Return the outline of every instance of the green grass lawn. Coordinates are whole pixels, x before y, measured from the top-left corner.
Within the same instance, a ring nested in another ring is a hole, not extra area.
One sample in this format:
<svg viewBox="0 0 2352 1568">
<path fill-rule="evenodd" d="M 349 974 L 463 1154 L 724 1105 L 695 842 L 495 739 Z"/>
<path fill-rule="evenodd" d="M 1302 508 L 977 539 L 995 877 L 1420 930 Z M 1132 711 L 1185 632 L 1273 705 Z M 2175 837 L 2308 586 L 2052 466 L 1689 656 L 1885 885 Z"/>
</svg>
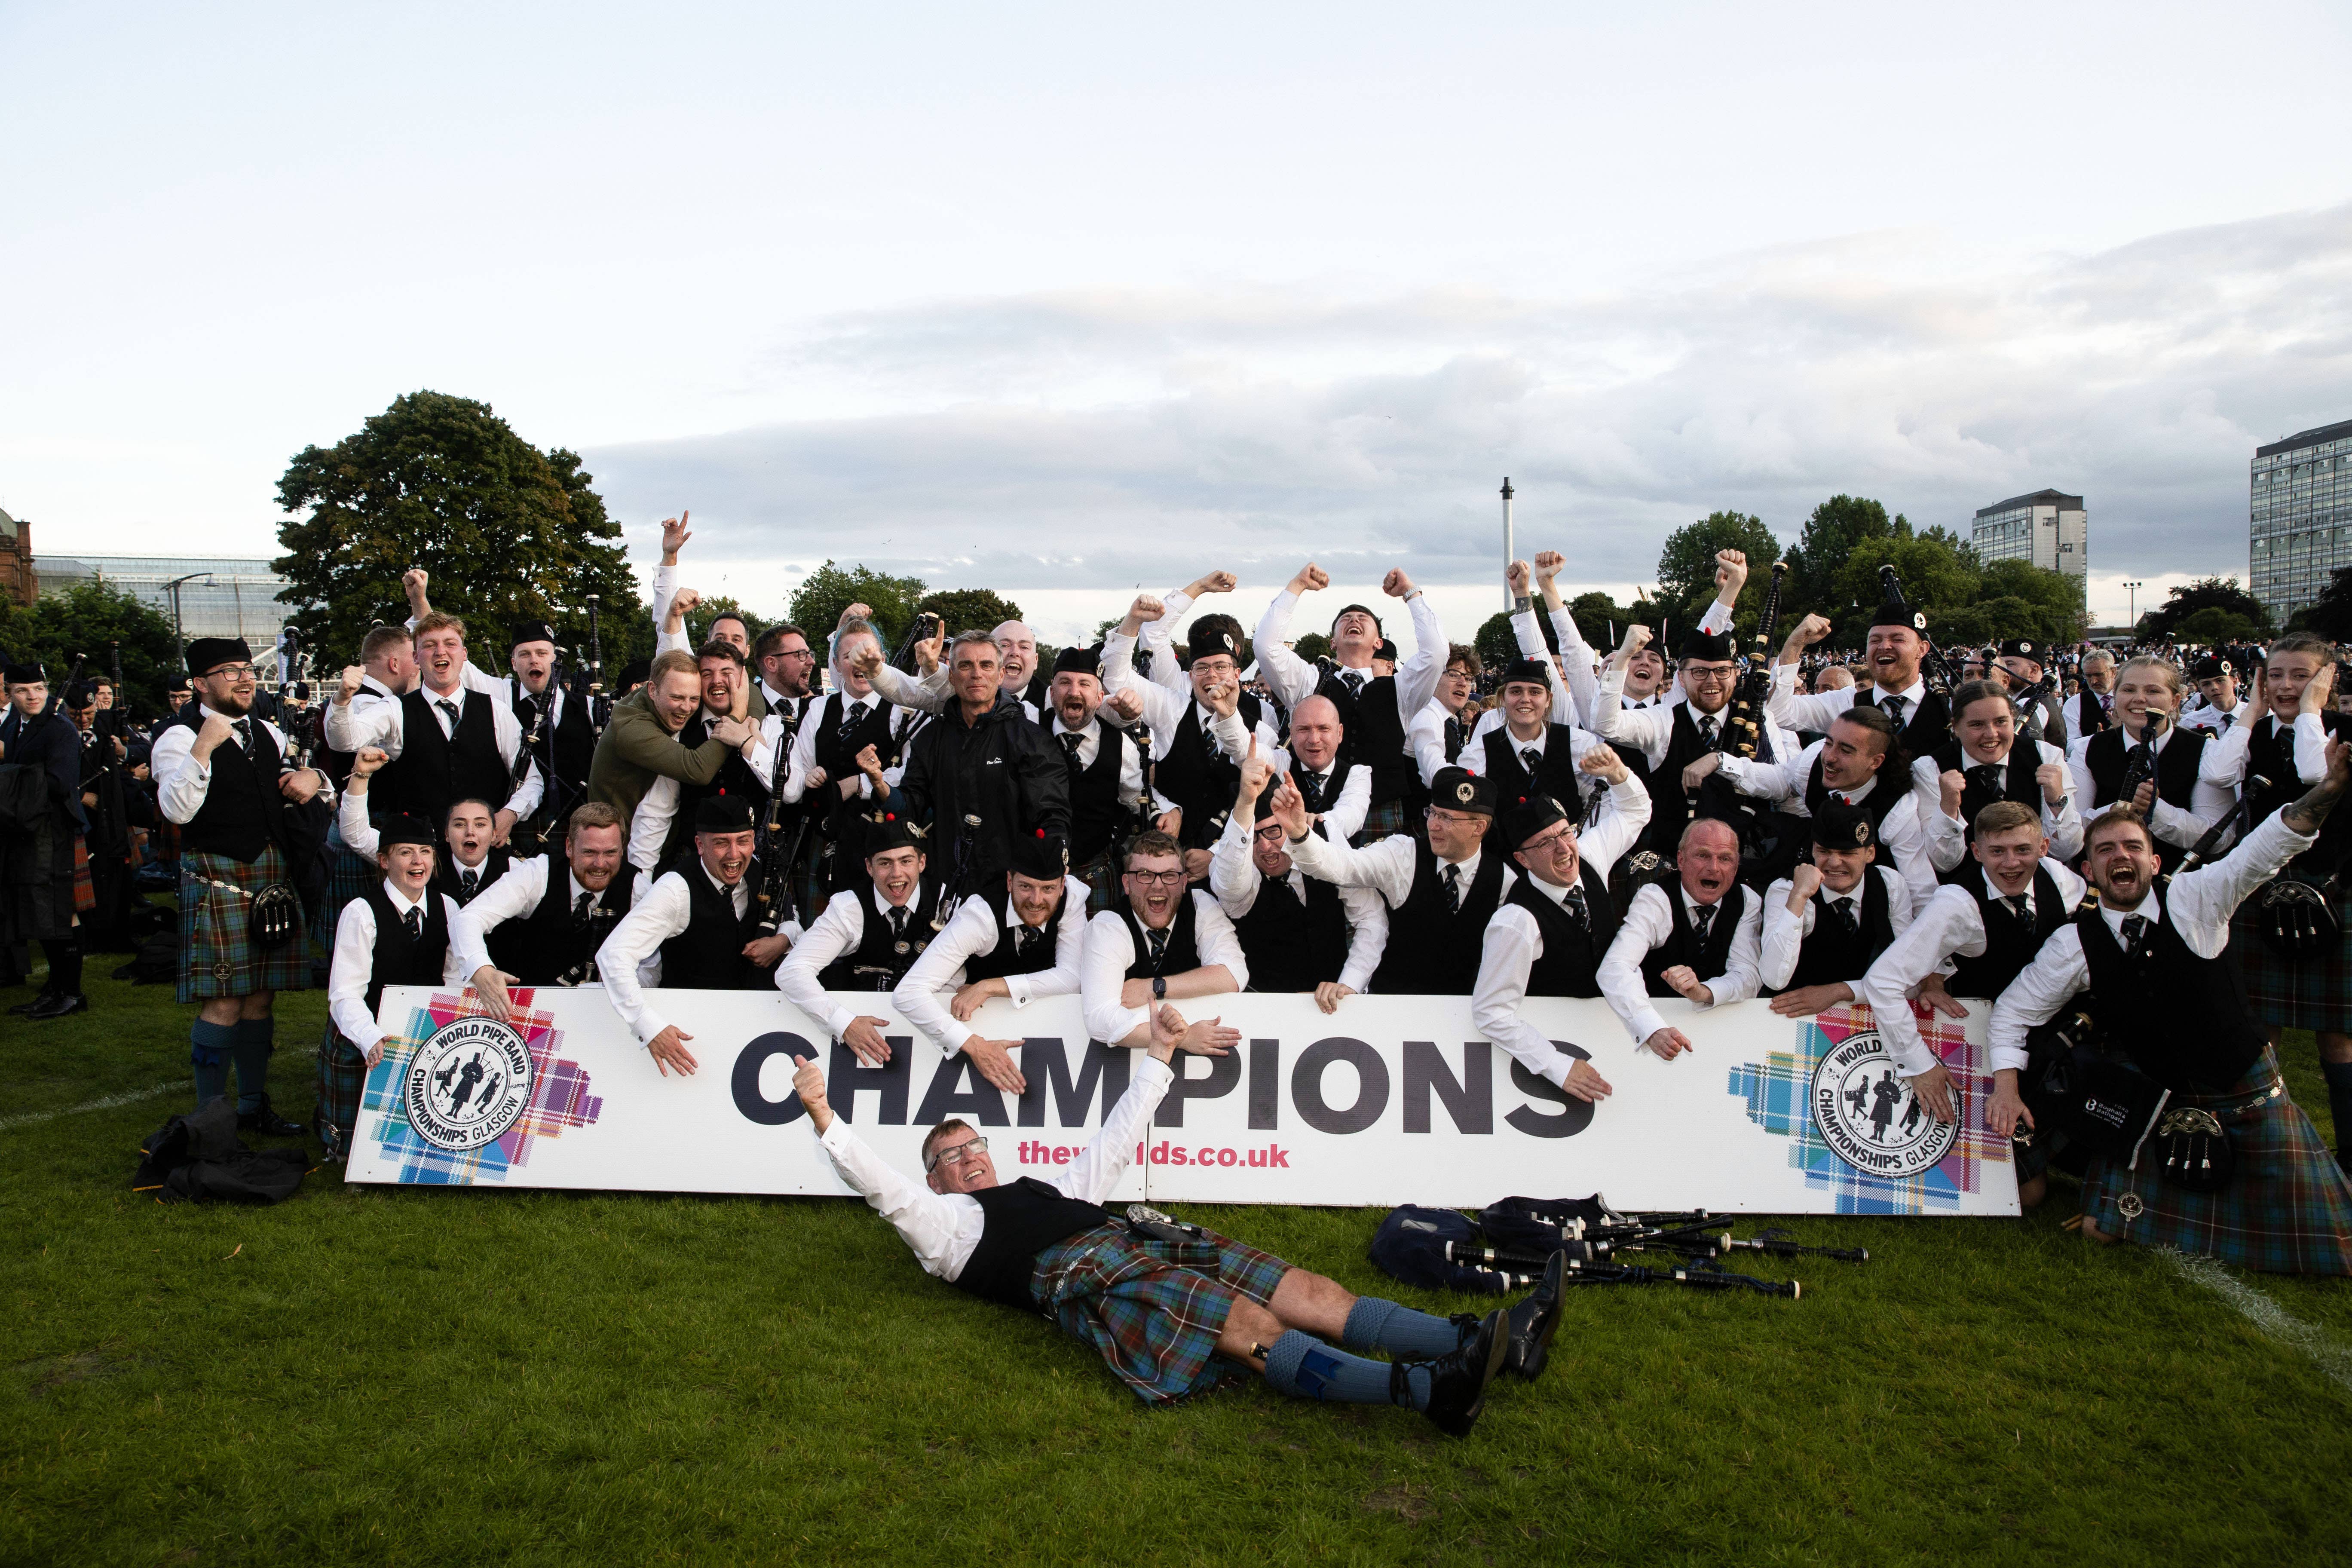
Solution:
<svg viewBox="0 0 2352 1568">
<path fill-rule="evenodd" d="M 1545 1380 L 1503 1385 L 1471 1440 L 1447 1440 L 1405 1411 L 1308 1406 L 1248 1385 L 1170 1410 L 1146 1411 L 1075 1342 L 924 1278 L 887 1226 L 849 1201 L 349 1188 L 323 1174 L 272 1210 L 167 1208 L 127 1190 L 138 1141 L 192 1097 L 180 1086 L 108 1109 L 29 1118 L 185 1080 L 188 1015 L 164 990 L 115 984 L 108 956 L 91 963 L 92 1014 L 55 1025 L 0 1024 L 0 1562 L 17 1563 L 625 1563 L 870 1559 L 1501 1561 L 1603 1557 L 1647 1563 L 2345 1562 L 2352 1544 L 2352 1293 L 2334 1282 L 2242 1278 L 2325 1338 L 2313 1352 L 2267 1337 L 2160 1255 L 2092 1247 L 2061 1228 L 2070 1188 L 2028 1220 L 1794 1221 L 1803 1240 L 1870 1248 L 1868 1266 L 1800 1259 L 1801 1302 L 1649 1288 L 1575 1292 Z M 1396 1289 L 1365 1260 L 1377 1211 L 1187 1208 L 1185 1213 L 1362 1289 L 1449 1311 L 1473 1301 Z M 280 1011 L 279 1105 L 305 1121 L 323 994 L 291 996 Z M 2289 1050 L 2293 1091 L 2326 1124 L 2308 1039 Z"/>
</svg>

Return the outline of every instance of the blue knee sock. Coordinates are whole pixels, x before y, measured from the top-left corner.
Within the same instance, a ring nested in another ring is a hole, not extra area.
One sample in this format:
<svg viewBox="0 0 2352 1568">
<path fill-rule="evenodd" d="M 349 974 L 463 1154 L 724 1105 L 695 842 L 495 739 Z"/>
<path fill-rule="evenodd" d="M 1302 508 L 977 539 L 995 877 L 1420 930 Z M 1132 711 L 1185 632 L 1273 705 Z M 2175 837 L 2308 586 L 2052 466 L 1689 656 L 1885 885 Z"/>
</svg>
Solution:
<svg viewBox="0 0 2352 1568">
<path fill-rule="evenodd" d="M 2322 1060 L 2321 1068 L 2327 1086 L 2339 1163 L 2346 1163 L 2347 1154 L 2352 1154 L 2352 1062 L 2336 1062 Z"/>
<path fill-rule="evenodd" d="M 1389 1404 L 1397 1402 L 1391 1397 L 1393 1363 L 1369 1360 L 1329 1346 L 1299 1330 L 1286 1331 L 1267 1352 L 1265 1377 L 1271 1387 L 1293 1396 L 1328 1402 Z M 1407 1396 L 1412 1409 L 1425 1409 L 1431 1381 L 1425 1368 L 1407 1368 Z"/>
<path fill-rule="evenodd" d="M 191 1028 L 191 1058 L 199 1108 L 227 1093 L 228 1055 L 236 1041 L 236 1026 L 209 1024 L 199 1018 Z"/>
<path fill-rule="evenodd" d="M 1342 1331 L 1341 1343 L 1350 1350 L 1380 1350 L 1402 1359 L 1429 1359 L 1451 1353 L 1461 1346 L 1462 1330 L 1451 1321 L 1423 1313 L 1391 1300 L 1360 1297 L 1351 1310 Z"/>
<path fill-rule="evenodd" d="M 231 1048 L 239 1088 L 238 1109 L 242 1113 L 260 1110 L 265 1092 L 269 1057 L 274 1050 L 274 1018 L 242 1019 L 234 1027 L 236 1035 Z"/>
</svg>

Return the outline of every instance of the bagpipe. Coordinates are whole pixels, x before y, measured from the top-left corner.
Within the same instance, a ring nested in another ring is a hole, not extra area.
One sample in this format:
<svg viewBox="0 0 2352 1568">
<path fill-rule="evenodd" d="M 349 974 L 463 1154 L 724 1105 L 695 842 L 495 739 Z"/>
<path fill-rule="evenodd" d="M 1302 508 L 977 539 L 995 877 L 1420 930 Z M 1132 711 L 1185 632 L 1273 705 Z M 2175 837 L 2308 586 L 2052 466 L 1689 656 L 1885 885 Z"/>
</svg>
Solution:
<svg viewBox="0 0 2352 1568">
<path fill-rule="evenodd" d="M 1769 730 L 1768 710 L 1774 676 L 1769 639 L 1777 628 L 1786 562 L 1774 562 L 1748 666 L 1727 709 L 1720 730 L 1718 750 L 1745 758 L 1774 762 Z"/>
<path fill-rule="evenodd" d="M 1915 628 L 1924 646 L 1919 670 L 1927 690 L 1948 700 L 1953 689 L 1965 682 L 1963 661 L 1943 650 L 1926 631 L 1923 615 Z M 1895 566 L 1885 563 L 1878 568 L 1884 597 L 1898 605 L 1907 605 Z"/>
</svg>

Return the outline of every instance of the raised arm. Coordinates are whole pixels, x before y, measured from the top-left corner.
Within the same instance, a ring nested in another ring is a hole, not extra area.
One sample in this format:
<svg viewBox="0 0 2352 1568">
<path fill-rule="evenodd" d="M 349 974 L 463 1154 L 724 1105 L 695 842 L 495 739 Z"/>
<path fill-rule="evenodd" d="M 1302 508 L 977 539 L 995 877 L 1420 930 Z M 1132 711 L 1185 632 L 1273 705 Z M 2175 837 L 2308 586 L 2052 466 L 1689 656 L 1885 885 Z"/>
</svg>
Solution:
<svg viewBox="0 0 2352 1568">
<path fill-rule="evenodd" d="M 1302 659 L 1288 646 L 1291 620 L 1302 595 L 1328 587 L 1329 575 L 1309 561 L 1270 602 L 1254 634 L 1253 643 L 1261 676 L 1286 710 L 1293 710 L 1317 689 L 1319 680 L 1315 668 Z"/>
</svg>

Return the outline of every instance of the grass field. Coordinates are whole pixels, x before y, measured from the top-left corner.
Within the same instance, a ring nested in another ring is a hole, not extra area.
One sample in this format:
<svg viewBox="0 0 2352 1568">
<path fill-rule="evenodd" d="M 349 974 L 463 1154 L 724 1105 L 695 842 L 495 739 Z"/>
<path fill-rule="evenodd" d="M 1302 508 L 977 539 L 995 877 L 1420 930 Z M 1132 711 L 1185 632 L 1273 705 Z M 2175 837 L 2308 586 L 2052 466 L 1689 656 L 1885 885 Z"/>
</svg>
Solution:
<svg viewBox="0 0 2352 1568">
<path fill-rule="evenodd" d="M 1075 1342 L 923 1278 L 887 1226 L 849 1201 L 352 1188 L 319 1174 L 289 1204 L 260 1211 L 165 1207 L 127 1191 L 139 1139 L 186 1103 L 187 1009 L 101 977 L 118 960 L 92 962 L 93 1014 L 48 1026 L 0 1018 L 0 1562 L 17 1563 L 651 1563 L 865 1559 L 1497 1561 L 1601 1558 L 1654 1563 L 2313 1563 L 2352 1559 L 2352 1291 L 2334 1283 L 2203 1272 L 2137 1249 L 2095 1249 L 2060 1228 L 2069 1188 L 2027 1221 L 1794 1221 L 1803 1240 L 1870 1248 L 1868 1266 L 1802 1259 L 1803 1300 L 1625 1288 L 1575 1292 L 1546 1379 L 1504 1385 L 1470 1441 L 1446 1440 L 1405 1411 L 1308 1406 L 1249 1385 L 1166 1411 L 1145 1411 Z M 1451 1311 L 1470 1300 L 1396 1290 L 1365 1261 L 1374 1211 L 1188 1208 L 1187 1213 L 1357 1288 Z M 304 1120 L 323 995 L 289 997 L 279 1018 L 281 1108 Z M 2293 1091 L 2326 1124 L 2309 1040 L 2289 1051 Z M 2233 1279 L 2283 1312 L 2262 1330 L 2225 1295 Z"/>
</svg>

